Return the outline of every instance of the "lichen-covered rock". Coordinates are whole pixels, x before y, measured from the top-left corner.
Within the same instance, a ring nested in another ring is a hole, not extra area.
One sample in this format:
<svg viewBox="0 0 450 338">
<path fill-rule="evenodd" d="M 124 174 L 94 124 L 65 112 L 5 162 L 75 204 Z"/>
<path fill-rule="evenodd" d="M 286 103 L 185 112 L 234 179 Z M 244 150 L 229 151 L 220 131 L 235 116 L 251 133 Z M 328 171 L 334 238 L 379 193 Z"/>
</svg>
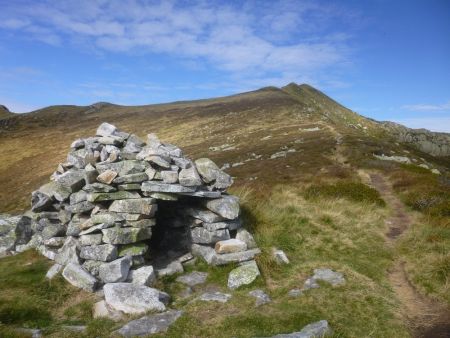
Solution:
<svg viewBox="0 0 450 338">
<path fill-rule="evenodd" d="M 229 273 L 228 282 L 228 287 L 231 289 L 236 289 L 243 285 L 247 285 L 252 283 L 260 274 L 258 267 L 255 261 L 250 261 L 243 264 Z"/>
<path fill-rule="evenodd" d="M 239 200 L 237 196 L 226 195 L 221 198 L 215 199 L 210 200 L 206 202 L 206 207 L 210 210 L 223 217 L 231 220 L 236 219 L 239 215 L 240 208 L 239 207 Z"/>
<path fill-rule="evenodd" d="M 119 257 L 128 256 L 138 256 L 146 254 L 149 248 L 149 247 L 146 243 L 142 242 L 140 243 L 133 243 L 125 245 L 121 245 L 118 251 L 118 255 Z"/>
<path fill-rule="evenodd" d="M 114 310 L 120 311 L 127 314 L 143 314 L 149 311 L 156 311 L 161 312 L 165 310 L 165 305 L 160 300 L 160 291 L 143 285 L 139 285 L 128 283 L 109 283 L 104 286 L 105 303 Z"/>
<path fill-rule="evenodd" d="M 153 217 L 157 210 L 157 205 L 153 204 L 156 200 L 149 198 L 136 199 L 118 200 L 113 202 L 109 208 L 109 211 L 123 213 L 142 214 L 150 216 L 148 217 Z"/>
<path fill-rule="evenodd" d="M 191 230 L 192 243 L 204 244 L 213 244 L 219 241 L 229 239 L 230 237 L 229 233 L 227 229 L 218 230 L 214 231 L 209 231 L 206 229 L 202 227 L 197 227 Z"/>
<path fill-rule="evenodd" d="M 156 281 L 156 276 L 154 270 L 152 266 L 144 266 L 142 267 L 134 270 L 130 270 L 128 275 L 127 280 L 128 281 L 134 284 L 150 286 Z"/>
<path fill-rule="evenodd" d="M 114 227 L 102 230 L 103 236 L 103 242 L 110 244 L 127 244 L 139 242 L 151 238 L 152 234 L 151 228 L 139 228 L 129 227 L 125 228 L 119 227 Z"/>
<path fill-rule="evenodd" d="M 166 312 L 158 314 L 150 315 L 131 321 L 115 332 L 118 334 L 125 337 L 134 337 L 147 336 L 153 334 L 159 333 L 166 332 L 171 325 L 182 315 L 182 311 L 171 310 Z"/>
<path fill-rule="evenodd" d="M 116 246 L 109 244 L 102 244 L 104 245 L 99 245 L 85 246 L 81 248 L 80 255 L 81 258 L 89 260 L 94 260 L 106 262 L 114 260 L 118 254 Z"/>
<path fill-rule="evenodd" d="M 68 282 L 77 287 L 85 290 L 91 292 L 95 291 L 97 284 L 97 280 L 79 265 L 75 263 L 70 263 L 63 269 L 63 276 Z"/>
<path fill-rule="evenodd" d="M 126 280 L 130 269 L 132 264 L 132 257 L 126 256 L 119 259 L 114 260 L 108 263 L 104 263 L 99 266 L 99 278 L 102 282 L 107 283 L 111 283 L 122 282 Z"/>
</svg>

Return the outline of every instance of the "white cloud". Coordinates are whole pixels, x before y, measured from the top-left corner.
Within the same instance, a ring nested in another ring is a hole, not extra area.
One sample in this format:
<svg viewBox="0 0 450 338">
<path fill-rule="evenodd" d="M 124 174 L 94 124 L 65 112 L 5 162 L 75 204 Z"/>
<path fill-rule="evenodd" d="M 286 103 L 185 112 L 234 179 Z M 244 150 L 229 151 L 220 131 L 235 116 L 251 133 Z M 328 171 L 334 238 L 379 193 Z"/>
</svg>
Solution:
<svg viewBox="0 0 450 338">
<path fill-rule="evenodd" d="M 400 108 L 407 110 L 420 112 L 433 111 L 441 111 L 450 110 L 450 101 L 446 102 L 448 103 L 440 104 L 425 104 L 405 105 Z"/>
<path fill-rule="evenodd" d="M 343 11 L 317 4 L 311 1 L 276 1 L 264 4 L 258 1 L 249 1 L 241 5 L 198 1 L 187 6 L 185 2 L 165 1 L 160 2 L 84 0 L 59 2 L 47 1 L 25 5 L 7 4 L 0 14 L 0 28 L 26 32 L 35 39 L 53 45 L 85 42 L 90 46 L 94 45 L 99 51 L 122 53 L 162 53 L 179 58 L 187 64 L 201 61 L 235 76 L 240 75 L 257 78 L 288 78 L 291 82 L 312 75 L 327 74 L 329 69 L 339 67 L 348 61 L 348 35 L 335 28 L 324 30 L 337 20 L 344 22 L 348 19 Z"/>
</svg>

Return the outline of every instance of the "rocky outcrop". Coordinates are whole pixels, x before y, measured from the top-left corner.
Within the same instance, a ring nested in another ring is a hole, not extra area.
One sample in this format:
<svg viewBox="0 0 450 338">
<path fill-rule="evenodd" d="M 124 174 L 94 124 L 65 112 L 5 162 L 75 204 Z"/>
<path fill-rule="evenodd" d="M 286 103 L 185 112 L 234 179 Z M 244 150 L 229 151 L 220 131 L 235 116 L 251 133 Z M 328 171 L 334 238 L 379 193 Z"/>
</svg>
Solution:
<svg viewBox="0 0 450 338">
<path fill-rule="evenodd" d="M 428 154 L 439 157 L 450 156 L 450 134 L 446 133 L 432 132 L 425 129 L 411 129 L 396 123 L 390 122 L 382 122 L 382 125 L 397 138 L 399 142 L 409 144 Z"/>
</svg>

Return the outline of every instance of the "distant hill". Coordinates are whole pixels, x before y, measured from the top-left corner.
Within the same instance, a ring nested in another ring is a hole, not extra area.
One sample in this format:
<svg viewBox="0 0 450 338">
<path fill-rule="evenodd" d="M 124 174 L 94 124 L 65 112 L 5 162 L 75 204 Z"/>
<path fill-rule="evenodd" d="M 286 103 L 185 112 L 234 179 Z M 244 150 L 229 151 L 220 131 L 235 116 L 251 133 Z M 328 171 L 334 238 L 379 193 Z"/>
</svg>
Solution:
<svg viewBox="0 0 450 338">
<path fill-rule="evenodd" d="M 404 136 L 416 133 L 405 127 L 375 121 L 364 117 L 346 108 L 311 86 L 292 83 L 282 88 L 270 87 L 231 96 L 201 100 L 139 106 L 123 106 L 106 103 L 98 103 L 88 106 L 61 105 L 49 107 L 25 114 L 13 114 L 4 109 L 3 117 L 0 121 L 0 187 L 0 211 L 16 210 L 27 206 L 30 192 L 46 181 L 59 162 L 63 162 L 71 141 L 77 138 L 92 135 L 101 122 L 113 123 L 123 130 L 132 131 L 144 138 L 147 133 L 154 132 L 163 140 L 179 145 L 192 157 L 208 156 L 220 165 L 231 166 L 226 170 L 236 178 L 236 185 L 242 184 L 257 185 L 260 189 L 280 183 L 306 181 L 320 171 L 329 170 L 335 163 L 336 156 L 349 163 L 361 166 L 374 160 L 373 154 L 409 156 L 419 163 L 431 163 L 441 169 L 449 166 L 450 151 L 447 134 L 426 133 L 429 137 L 429 143 L 418 143 Z"/>
<path fill-rule="evenodd" d="M 1 119 L 13 116 L 14 114 L 10 112 L 8 108 L 5 106 L 0 104 L 0 119 Z"/>
</svg>

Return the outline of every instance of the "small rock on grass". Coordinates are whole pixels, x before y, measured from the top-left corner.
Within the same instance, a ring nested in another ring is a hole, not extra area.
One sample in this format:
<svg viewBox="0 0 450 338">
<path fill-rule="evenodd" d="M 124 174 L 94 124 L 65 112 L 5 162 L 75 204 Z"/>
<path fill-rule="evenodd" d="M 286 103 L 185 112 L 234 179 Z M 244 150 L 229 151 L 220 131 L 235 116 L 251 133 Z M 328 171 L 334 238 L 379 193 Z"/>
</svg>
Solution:
<svg viewBox="0 0 450 338">
<path fill-rule="evenodd" d="M 342 273 L 336 272 L 330 269 L 314 269 L 314 275 L 307 279 L 304 284 L 303 289 L 306 290 L 319 287 L 318 281 L 323 281 L 335 286 L 345 285 L 345 279 Z"/>
<path fill-rule="evenodd" d="M 324 337 L 332 335 L 332 331 L 327 321 L 322 319 L 321 321 L 315 322 L 305 326 L 301 331 L 287 334 L 279 334 L 272 337 L 273 338 L 309 338 Z"/>
<path fill-rule="evenodd" d="M 268 303 L 271 302 L 271 298 L 262 290 L 258 289 L 256 290 L 251 291 L 247 294 L 257 299 L 255 301 L 255 306 L 257 307 Z"/>
<path fill-rule="evenodd" d="M 204 272 L 195 271 L 188 274 L 180 276 L 176 279 L 176 281 L 189 286 L 191 287 L 196 285 L 205 283 L 208 273 Z"/>
<path fill-rule="evenodd" d="M 182 311 L 171 310 L 166 312 L 158 314 L 145 316 L 141 318 L 131 321 L 115 332 L 119 335 L 125 337 L 136 337 L 145 336 L 157 333 L 166 332 L 171 324 L 172 325 L 182 314 Z"/>
<path fill-rule="evenodd" d="M 277 249 L 274 248 L 272 251 L 272 256 L 276 263 L 280 265 L 287 264 L 291 263 L 283 250 Z"/>
<path fill-rule="evenodd" d="M 301 296 L 303 293 L 303 291 L 299 289 L 292 289 L 288 292 L 288 296 L 292 298 L 295 298 Z"/>
<path fill-rule="evenodd" d="M 232 296 L 229 294 L 227 294 L 219 292 L 206 292 L 208 293 L 204 293 L 197 298 L 198 300 L 205 301 L 215 301 L 223 303 L 229 302 L 228 301 Z"/>
</svg>

